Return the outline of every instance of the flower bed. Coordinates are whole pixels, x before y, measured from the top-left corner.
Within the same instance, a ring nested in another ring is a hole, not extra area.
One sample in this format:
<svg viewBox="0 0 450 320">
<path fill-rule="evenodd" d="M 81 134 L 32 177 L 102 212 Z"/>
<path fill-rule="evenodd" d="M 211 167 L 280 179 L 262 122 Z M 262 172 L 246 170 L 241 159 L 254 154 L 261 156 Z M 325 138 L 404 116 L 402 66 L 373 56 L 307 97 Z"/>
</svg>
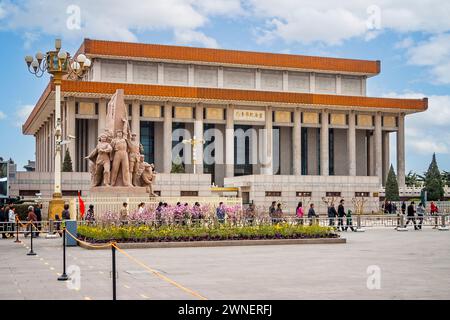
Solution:
<svg viewBox="0 0 450 320">
<path fill-rule="evenodd" d="M 86 225 L 78 227 L 78 234 L 79 238 L 92 243 L 103 243 L 111 241 L 122 242 L 169 242 L 194 241 L 246 240 L 273 239 L 306 239 L 329 238 L 340 238 L 331 228 L 316 225 L 312 226 L 294 225 L 286 224 L 248 226 L 234 226 L 226 224 L 225 225 L 203 226 L 192 227 L 182 226 L 162 226 L 158 227 L 146 225 L 136 226 L 92 226 Z"/>
</svg>

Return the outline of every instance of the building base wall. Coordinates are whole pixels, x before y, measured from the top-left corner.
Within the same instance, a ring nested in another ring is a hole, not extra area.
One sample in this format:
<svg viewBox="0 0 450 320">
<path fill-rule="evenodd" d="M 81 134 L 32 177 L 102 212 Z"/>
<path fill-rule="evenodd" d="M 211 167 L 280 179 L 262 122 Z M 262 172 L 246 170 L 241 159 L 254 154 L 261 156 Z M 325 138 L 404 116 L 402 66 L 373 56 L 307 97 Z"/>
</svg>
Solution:
<svg viewBox="0 0 450 320">
<path fill-rule="evenodd" d="M 340 196 L 335 196 L 334 199 L 336 207 L 341 199 L 345 199 L 345 210 L 350 209 L 354 213 L 357 211 L 352 200 L 362 201 L 362 197 L 355 197 L 355 192 L 365 192 L 369 195 L 364 198 L 364 213 L 378 212 L 380 185 L 378 177 L 369 176 L 317 176 L 307 175 L 303 176 L 285 175 L 250 175 L 244 176 L 225 178 L 225 186 L 239 188 L 239 197 L 242 197 L 244 201 L 254 202 L 256 206 L 267 211 L 272 201 L 281 202 L 284 213 L 293 214 L 298 202 L 302 201 L 304 207 L 309 207 L 309 203 L 314 203 L 316 212 L 323 217 L 327 215 L 327 206 L 322 198 L 325 197 L 329 202 L 333 197 L 327 197 L 327 192 L 340 192 Z M 311 196 L 304 196 L 297 194 L 301 192 L 311 193 Z"/>
</svg>

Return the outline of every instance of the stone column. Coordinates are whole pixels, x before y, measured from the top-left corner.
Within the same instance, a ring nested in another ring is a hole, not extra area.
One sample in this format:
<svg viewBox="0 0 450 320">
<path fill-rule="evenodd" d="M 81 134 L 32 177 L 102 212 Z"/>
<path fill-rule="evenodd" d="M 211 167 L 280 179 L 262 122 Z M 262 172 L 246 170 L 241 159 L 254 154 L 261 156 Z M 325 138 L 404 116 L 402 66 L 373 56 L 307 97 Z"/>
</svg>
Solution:
<svg viewBox="0 0 450 320">
<path fill-rule="evenodd" d="M 314 93 L 315 91 L 315 73 L 310 73 L 310 93 Z"/>
<path fill-rule="evenodd" d="M 164 84 L 164 64 L 162 63 L 158 63 L 157 68 L 157 83 L 160 85 Z"/>
<path fill-rule="evenodd" d="M 283 71 L 282 80 L 283 78 L 282 82 L 283 80 L 283 84 L 282 87 L 284 92 L 289 91 L 289 86 L 288 71 Z"/>
<path fill-rule="evenodd" d="M 195 74 L 194 65 L 189 65 L 188 68 L 188 86 L 195 86 Z"/>
<path fill-rule="evenodd" d="M 226 111 L 226 121 L 225 144 L 225 177 L 234 177 L 234 105 L 229 105 Z"/>
<path fill-rule="evenodd" d="M 381 112 L 377 112 L 375 116 L 375 120 L 374 143 L 374 157 L 375 175 L 379 178 L 379 182 L 381 186 L 383 179 L 382 168 L 383 164 L 382 159 L 382 120 Z"/>
<path fill-rule="evenodd" d="M 258 69 L 256 69 L 255 76 L 255 88 L 256 90 L 260 90 L 261 88 L 261 71 L 258 67 Z"/>
<path fill-rule="evenodd" d="M 301 113 L 300 108 L 297 107 L 294 112 L 294 126 L 292 132 L 293 138 L 292 136 L 293 146 L 293 174 L 296 175 L 301 175 L 301 120 Z"/>
<path fill-rule="evenodd" d="M 195 139 L 200 140 L 198 141 L 203 141 L 203 105 L 200 103 L 198 103 L 195 109 L 195 114 L 194 135 Z M 196 173 L 199 174 L 203 174 L 203 143 L 199 143 L 194 146 L 196 154 Z"/>
<path fill-rule="evenodd" d="M 224 72 L 223 67 L 220 67 L 219 65 L 218 70 L 218 88 L 223 88 L 224 84 Z"/>
<path fill-rule="evenodd" d="M 336 94 L 338 95 L 342 94 L 342 80 L 341 82 L 342 78 L 341 75 L 338 74 L 336 77 Z"/>
<path fill-rule="evenodd" d="M 66 102 L 66 108 L 67 112 L 66 117 L 67 122 L 66 135 L 66 140 L 69 140 L 68 135 L 75 137 L 76 127 L 76 115 L 75 100 L 73 97 L 69 97 Z M 76 145 L 78 141 L 79 141 L 77 136 L 74 140 L 70 139 L 71 142 L 67 145 L 72 161 L 72 166 L 74 171 L 76 171 L 77 165 L 78 160 L 76 156 Z M 80 155 L 80 157 L 84 157 L 84 155 Z M 80 161 L 84 161 L 81 158 Z"/>
<path fill-rule="evenodd" d="M 328 110 L 323 110 L 321 114 L 321 126 L 320 149 L 320 155 L 321 171 L 321 175 L 326 176 L 330 175 L 329 174 L 329 131 L 328 114 L 329 116 Z"/>
<path fill-rule="evenodd" d="M 268 175 L 273 175 L 273 124 L 272 109 L 271 105 L 266 107 L 265 126 L 265 142 L 264 144 L 265 148 L 263 152 L 263 156 L 262 173 Z"/>
<path fill-rule="evenodd" d="M 127 61 L 126 74 L 126 82 L 129 83 L 133 83 L 134 79 L 133 71 L 133 62 L 131 61 Z"/>
<path fill-rule="evenodd" d="M 382 133 L 383 139 L 382 137 L 383 141 L 382 140 L 383 146 L 382 145 L 383 150 L 383 185 L 385 184 L 390 167 L 390 150 L 389 133 L 390 132 L 386 131 Z"/>
<path fill-rule="evenodd" d="M 172 168 L 172 106 L 171 102 L 166 102 L 164 106 L 164 111 L 163 134 L 163 163 L 164 173 L 170 173 Z"/>
<path fill-rule="evenodd" d="M 135 100 L 132 102 L 132 106 L 131 125 L 131 132 L 136 134 L 137 135 L 136 137 L 137 141 L 140 141 L 140 102 L 139 100 Z"/>
<path fill-rule="evenodd" d="M 399 188 L 403 188 L 405 185 L 405 127 L 404 120 L 405 114 L 401 113 L 398 117 L 398 121 L 397 142 L 397 172 L 398 182 Z"/>
<path fill-rule="evenodd" d="M 103 133 L 104 133 L 106 125 L 107 104 L 107 103 L 106 99 L 102 98 L 100 100 L 99 98 L 98 109 L 98 136 L 99 136 Z"/>
<path fill-rule="evenodd" d="M 349 118 L 348 127 L 348 133 L 347 137 L 348 145 L 348 172 L 349 176 L 356 176 L 356 129 L 355 112 L 351 110 L 348 116 Z"/>
</svg>

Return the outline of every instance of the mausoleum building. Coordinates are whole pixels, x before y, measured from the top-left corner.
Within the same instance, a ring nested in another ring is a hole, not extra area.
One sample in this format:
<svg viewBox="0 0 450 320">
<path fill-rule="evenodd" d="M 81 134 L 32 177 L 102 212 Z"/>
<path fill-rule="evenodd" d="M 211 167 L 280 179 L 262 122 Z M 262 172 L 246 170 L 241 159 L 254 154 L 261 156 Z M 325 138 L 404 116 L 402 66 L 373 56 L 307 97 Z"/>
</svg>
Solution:
<svg viewBox="0 0 450 320">
<path fill-rule="evenodd" d="M 319 202 L 322 197 L 366 198 L 375 201 L 387 175 L 391 162 L 389 157 L 390 137 L 396 134 L 397 171 L 399 186 L 405 184 L 405 116 L 427 110 L 427 99 L 397 99 L 366 96 L 367 79 L 380 73 L 381 61 L 373 61 L 161 45 L 104 41 L 85 39 L 79 50 L 92 60 L 92 66 L 83 79 L 65 79 L 61 83 L 63 140 L 76 137 L 73 142 L 65 145 L 71 155 L 74 173 L 63 175 L 63 193 L 89 189 L 89 162 L 84 159 L 96 145 L 99 135 L 104 131 L 107 103 L 117 89 L 123 89 L 128 107 L 129 125 L 144 147 L 145 162 L 154 163 L 158 176 L 154 190 L 163 196 L 177 196 L 187 194 L 207 195 L 211 185 L 239 188 L 239 195 L 247 201 L 266 204 L 273 200 L 282 200 L 291 208 L 301 199 L 309 198 Z M 15 192 L 20 193 L 25 189 L 43 192 L 39 183 L 32 185 L 31 180 L 41 174 L 50 174 L 54 169 L 54 108 L 55 86 L 51 80 L 23 127 L 23 133 L 36 138 L 36 171 L 27 173 L 27 183 L 17 182 Z M 193 165 L 191 145 L 180 142 L 194 137 L 199 143 L 194 145 L 197 161 Z M 172 174 L 173 161 L 184 160 L 181 165 L 186 173 Z M 173 149 L 179 143 L 179 159 L 174 159 Z M 163 178 L 174 183 L 164 187 L 160 184 Z"/>
</svg>

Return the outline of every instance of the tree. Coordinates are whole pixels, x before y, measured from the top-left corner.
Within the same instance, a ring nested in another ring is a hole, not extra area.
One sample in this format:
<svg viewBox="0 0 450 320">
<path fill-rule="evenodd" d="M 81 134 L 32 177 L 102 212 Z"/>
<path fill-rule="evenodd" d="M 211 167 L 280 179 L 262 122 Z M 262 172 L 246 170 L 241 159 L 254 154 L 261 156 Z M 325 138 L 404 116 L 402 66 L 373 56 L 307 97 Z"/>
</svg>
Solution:
<svg viewBox="0 0 450 320">
<path fill-rule="evenodd" d="M 441 174 L 443 182 L 445 185 L 450 186 L 450 172 L 448 171 L 443 170 Z"/>
<path fill-rule="evenodd" d="M 437 164 L 435 153 L 433 153 L 432 161 L 429 166 L 428 170 L 425 175 L 424 185 L 424 189 L 427 193 L 427 200 L 432 201 L 440 200 L 444 195 L 444 191 L 442 177 Z"/>
<path fill-rule="evenodd" d="M 393 168 L 392 163 L 387 177 L 385 189 L 385 199 L 388 201 L 397 201 L 400 199 L 399 196 L 399 188 L 397 178 Z"/>
<path fill-rule="evenodd" d="M 62 168 L 62 172 L 72 172 L 73 170 L 72 166 L 72 162 L 70 154 L 68 149 L 66 149 L 64 158 Z"/>
<path fill-rule="evenodd" d="M 411 172 L 410 170 L 405 178 L 405 182 L 406 186 L 411 187 L 415 187 L 420 185 L 420 179 L 419 175 L 411 170 Z"/>
</svg>

